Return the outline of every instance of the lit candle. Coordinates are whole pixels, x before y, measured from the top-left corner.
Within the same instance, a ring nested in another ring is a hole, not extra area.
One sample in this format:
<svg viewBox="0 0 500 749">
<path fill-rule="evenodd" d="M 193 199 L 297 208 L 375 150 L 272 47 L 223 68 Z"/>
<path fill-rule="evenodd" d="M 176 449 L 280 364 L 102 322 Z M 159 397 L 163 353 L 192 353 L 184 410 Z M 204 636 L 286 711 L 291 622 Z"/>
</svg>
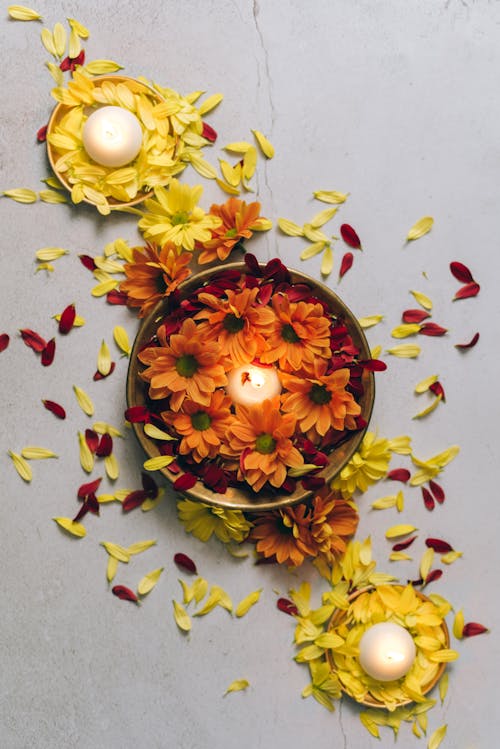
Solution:
<svg viewBox="0 0 500 749">
<path fill-rule="evenodd" d="M 119 167 L 130 163 L 137 155 L 141 149 L 143 134 L 141 126 L 136 116 L 126 109 L 118 106 L 105 106 L 98 109 L 91 114 L 83 126 L 82 137 L 84 147 L 89 156 L 100 165 L 111 167 Z"/>
<path fill-rule="evenodd" d="M 405 675 L 411 667 L 414 661 L 416 653 L 415 645 L 412 637 L 408 630 L 397 624 L 390 622 L 383 622 L 374 625 L 365 631 L 360 642 L 359 662 L 366 673 L 378 681 L 386 682 L 398 679 Z"/>
<path fill-rule="evenodd" d="M 261 403 L 265 400 L 280 394 L 282 387 L 275 367 L 265 367 L 252 364 L 248 364 L 234 369 L 228 373 L 226 391 L 234 403 L 242 405 L 251 406 Z"/>
</svg>

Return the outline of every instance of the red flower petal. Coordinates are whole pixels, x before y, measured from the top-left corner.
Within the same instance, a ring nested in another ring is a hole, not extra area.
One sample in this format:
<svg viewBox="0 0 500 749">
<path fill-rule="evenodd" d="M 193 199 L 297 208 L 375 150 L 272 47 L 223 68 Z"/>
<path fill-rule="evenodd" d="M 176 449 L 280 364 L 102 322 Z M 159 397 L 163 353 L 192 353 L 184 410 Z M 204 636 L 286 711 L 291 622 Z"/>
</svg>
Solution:
<svg viewBox="0 0 500 749">
<path fill-rule="evenodd" d="M 446 400 L 445 393 L 444 389 L 442 385 L 439 381 L 436 381 L 436 382 L 429 386 L 429 390 L 435 394 L 436 396 L 440 395 L 443 402 L 447 401 Z"/>
<path fill-rule="evenodd" d="M 5 333 L 0 335 L 0 352 L 4 351 L 8 346 L 10 341 L 10 336 Z"/>
<path fill-rule="evenodd" d="M 453 301 L 472 297 L 476 296 L 480 290 L 480 285 L 475 282 L 471 282 L 463 286 L 458 290 L 453 299 Z"/>
<path fill-rule="evenodd" d="M 431 336 L 441 336 L 446 335 L 447 329 L 435 323 L 431 322 L 426 323 L 422 324 L 419 333 L 424 335 Z"/>
<path fill-rule="evenodd" d="M 424 487 L 422 487 L 422 494 L 425 507 L 430 511 L 432 511 L 433 510 L 435 506 L 435 502 L 434 498 L 429 490 Z"/>
<path fill-rule="evenodd" d="M 109 372 L 105 375 L 104 375 L 100 372 L 97 369 L 93 376 L 93 380 L 95 381 L 99 381 L 105 379 L 111 375 L 114 371 L 116 366 L 115 362 L 111 362 L 111 364 Z"/>
<path fill-rule="evenodd" d="M 103 478 L 99 478 L 91 482 L 86 483 L 80 486 L 77 493 L 78 498 L 84 499 L 90 495 L 95 494 Z"/>
<path fill-rule="evenodd" d="M 189 473 L 185 473 L 178 478 L 177 478 L 173 485 L 173 488 L 178 491 L 183 491 L 191 489 L 195 485 L 197 481 L 197 477 L 193 474 Z"/>
<path fill-rule="evenodd" d="M 149 423 L 151 419 L 150 414 L 146 406 L 134 406 L 127 408 L 124 414 L 124 419 L 130 423 Z"/>
<path fill-rule="evenodd" d="M 463 632 L 463 636 L 468 637 L 476 636 L 485 633 L 489 631 L 485 626 L 479 623 L 473 622 L 469 622 L 464 625 Z"/>
<path fill-rule="evenodd" d="M 158 487 L 153 477 L 145 473 L 142 473 L 142 484 L 143 488 L 146 493 L 148 498 L 155 499 L 158 495 Z"/>
<path fill-rule="evenodd" d="M 123 292 L 116 290 L 112 290 L 106 294 L 106 299 L 109 304 L 116 305 L 127 305 L 127 294 Z"/>
<path fill-rule="evenodd" d="M 74 304 L 71 304 L 66 307 L 62 313 L 59 321 L 59 325 L 58 329 L 60 334 L 66 334 L 72 329 L 76 315 L 75 306 Z"/>
<path fill-rule="evenodd" d="M 202 137 L 203 137 L 212 143 L 216 141 L 217 137 L 217 132 L 209 125 L 205 122 L 202 122 Z"/>
<path fill-rule="evenodd" d="M 395 551 L 402 551 L 406 549 L 416 540 L 417 536 L 413 536 L 403 541 L 397 543 L 393 545 L 392 550 Z"/>
<path fill-rule="evenodd" d="M 42 402 L 45 408 L 56 416 L 61 419 L 66 419 L 66 414 L 65 409 L 59 404 L 55 402 L 50 400 L 44 399 Z"/>
<path fill-rule="evenodd" d="M 453 276 L 459 281 L 466 284 L 474 281 L 472 274 L 468 267 L 462 263 L 458 261 L 450 262 L 450 270 Z"/>
<path fill-rule="evenodd" d="M 448 543 L 440 539 L 434 538 L 427 538 L 425 541 L 426 546 L 433 549 L 438 553 L 445 553 L 453 551 L 453 547 Z"/>
<path fill-rule="evenodd" d="M 401 467 L 400 469 L 393 469 L 387 474 L 386 478 L 391 480 L 400 481 L 406 484 L 411 475 L 410 471 Z"/>
<path fill-rule="evenodd" d="M 197 570 L 196 565 L 190 557 L 182 553 L 176 553 L 174 556 L 174 561 L 177 566 L 188 572 L 193 574 L 197 574 Z"/>
<path fill-rule="evenodd" d="M 108 433 L 104 433 L 101 437 L 98 445 L 96 449 L 95 453 L 97 457 L 108 457 L 112 453 L 113 445 L 113 441 L 111 435 Z"/>
<path fill-rule="evenodd" d="M 94 258 L 88 255 L 84 254 L 79 254 L 79 258 L 84 267 L 90 271 L 94 271 L 97 267 L 95 263 Z"/>
<path fill-rule="evenodd" d="M 298 615 L 298 610 L 296 606 L 293 602 L 288 599 L 284 598 L 279 598 L 277 601 L 277 608 L 281 611 L 292 616 Z"/>
<path fill-rule="evenodd" d="M 85 440 L 90 451 L 95 454 L 99 444 L 99 436 L 94 430 L 90 429 L 85 429 Z"/>
<path fill-rule="evenodd" d="M 477 343 L 480 337 L 480 336 L 479 332 L 476 332 L 472 339 L 467 343 L 463 344 L 455 344 L 455 348 L 462 350 L 465 350 L 474 347 Z"/>
<path fill-rule="evenodd" d="M 445 495 L 444 491 L 441 486 L 431 479 L 429 482 L 429 487 L 435 499 L 439 504 L 443 503 L 445 499 Z"/>
<path fill-rule="evenodd" d="M 44 350 L 47 345 L 47 343 L 39 334 L 34 331 L 30 329 L 21 329 L 20 332 L 22 338 L 24 342 L 28 347 L 32 348 L 35 352 L 40 353 Z"/>
<path fill-rule="evenodd" d="M 51 365 L 54 359 L 56 346 L 55 338 L 52 338 L 46 345 L 42 352 L 41 357 L 41 364 L 46 367 Z"/>
<path fill-rule="evenodd" d="M 44 124 L 37 132 L 37 133 L 36 137 L 38 142 L 42 143 L 46 141 L 47 132 L 48 126 Z"/>
<path fill-rule="evenodd" d="M 427 576 L 425 580 L 426 585 L 439 579 L 443 575 L 443 571 L 440 569 L 435 569 L 430 572 Z"/>
<path fill-rule="evenodd" d="M 425 310 L 417 309 L 407 309 L 402 314 L 402 319 L 404 323 L 412 324 L 415 323 L 419 324 L 426 318 L 430 317 L 430 313 Z"/>
<path fill-rule="evenodd" d="M 346 224 L 342 224 L 340 227 L 340 231 L 342 238 L 347 245 L 355 249 L 361 249 L 361 243 L 358 235 L 354 229 L 350 225 Z"/>
<path fill-rule="evenodd" d="M 352 252 L 348 252 L 344 254 L 342 259 L 340 268 L 339 273 L 339 280 L 344 276 L 353 265 L 354 257 Z"/>
<path fill-rule="evenodd" d="M 387 368 L 387 364 L 379 359 L 374 359 L 359 361 L 359 366 L 368 371 L 375 372 L 385 371 Z"/>
<path fill-rule="evenodd" d="M 126 600 L 134 602 L 139 603 L 138 599 L 136 595 L 133 591 L 126 587 L 122 585 L 115 585 L 112 589 L 112 593 L 116 596 L 122 600 Z"/>
<path fill-rule="evenodd" d="M 148 498 L 148 494 L 144 489 L 133 491 L 125 497 L 122 503 L 122 510 L 125 512 L 129 512 L 134 509 L 142 505 L 144 501 Z"/>
<path fill-rule="evenodd" d="M 79 509 L 79 510 L 75 516 L 72 520 L 74 523 L 78 522 L 83 519 L 88 512 L 90 511 L 90 507 L 86 501 L 84 501 Z"/>
</svg>

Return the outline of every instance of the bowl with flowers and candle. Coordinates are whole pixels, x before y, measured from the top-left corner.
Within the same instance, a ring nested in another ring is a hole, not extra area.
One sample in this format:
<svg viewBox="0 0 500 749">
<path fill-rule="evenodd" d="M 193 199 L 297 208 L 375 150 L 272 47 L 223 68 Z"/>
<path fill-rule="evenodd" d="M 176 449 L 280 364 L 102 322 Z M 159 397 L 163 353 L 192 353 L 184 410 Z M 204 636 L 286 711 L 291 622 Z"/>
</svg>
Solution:
<svg viewBox="0 0 500 749">
<path fill-rule="evenodd" d="M 312 493 L 334 477 L 357 451 L 368 424 L 374 401 L 374 380 L 368 343 L 354 315 L 334 292 L 301 272 L 288 270 L 278 258 L 263 264 L 247 253 L 243 262 L 205 270 L 182 282 L 173 294 L 160 299 L 141 324 L 132 352 L 127 381 L 128 417 L 138 439 L 149 458 L 144 467 L 161 470 L 177 490 L 207 504 L 252 512 L 274 509 L 305 501 Z"/>
</svg>

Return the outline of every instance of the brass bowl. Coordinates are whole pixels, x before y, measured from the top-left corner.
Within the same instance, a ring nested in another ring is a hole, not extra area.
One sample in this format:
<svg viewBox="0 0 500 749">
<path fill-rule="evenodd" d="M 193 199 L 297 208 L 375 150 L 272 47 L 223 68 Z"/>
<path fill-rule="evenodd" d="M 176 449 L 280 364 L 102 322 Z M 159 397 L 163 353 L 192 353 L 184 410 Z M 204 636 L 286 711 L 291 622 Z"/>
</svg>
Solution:
<svg viewBox="0 0 500 749">
<path fill-rule="evenodd" d="M 341 686 L 342 691 L 357 702 L 371 708 L 388 709 L 384 703 L 376 699 L 368 692 L 363 700 L 357 699 L 343 684 Z M 441 678 L 445 670 L 446 666 L 446 662 L 441 662 L 434 677 L 422 689 L 423 696 L 434 688 Z M 332 630 L 340 625 L 346 614 L 345 610 L 336 609 L 332 615 L 328 625 L 328 631 Z M 348 597 L 351 603 L 359 596 L 364 593 L 375 590 L 375 586 L 368 586 L 364 588 L 356 591 Z M 450 640 L 448 626 L 443 618 L 441 628 L 444 634 L 446 649 L 450 644 Z M 336 672 L 336 666 L 330 650 L 326 650 L 326 659 L 332 671 Z M 396 707 L 407 705 L 413 702 L 410 698 L 396 703 Z M 416 595 L 424 602 L 431 600 L 419 591 L 415 590 Z M 404 589 L 405 586 L 401 585 L 395 584 L 396 588 Z"/>
<path fill-rule="evenodd" d="M 49 141 L 48 136 L 53 133 L 63 117 L 70 111 L 72 107 L 61 102 L 54 107 L 47 126 L 47 153 L 50 165 L 57 178 L 71 194 L 72 186 L 66 176 L 66 172 L 62 172 L 56 169 L 56 164 L 59 157 L 56 151 Z M 101 75 L 91 79 L 95 86 L 99 86 L 103 83 L 109 81 L 116 84 L 122 83 L 126 85 L 132 93 L 146 93 L 158 103 L 164 101 L 163 97 L 155 90 L 146 84 L 130 77 L 119 75 Z M 119 209 L 136 205 L 140 203 L 152 195 L 153 190 L 142 190 L 137 193 L 136 197 L 126 202 L 122 202 L 111 197 L 107 197 L 107 201 L 112 209 Z M 94 205 L 94 201 L 84 197 L 82 201 Z"/>
<path fill-rule="evenodd" d="M 248 512 L 266 511 L 281 508 L 305 501 L 313 493 L 298 485 L 292 494 L 265 491 L 255 492 L 249 487 L 229 487 L 225 494 L 214 493 L 198 480 L 193 488 L 184 492 L 190 498 L 210 505 L 232 510 L 242 510 Z M 131 351 L 126 390 L 128 407 L 145 405 L 147 400 L 147 385 L 138 375 L 143 368 L 138 359 L 138 354 L 153 337 L 166 308 L 166 301 L 162 300 L 142 322 Z M 327 287 L 299 271 L 290 270 L 292 283 L 307 283 L 316 297 L 327 304 L 333 313 L 342 315 L 354 344 L 359 348 L 361 360 L 371 358 L 370 349 L 361 327 L 353 314 L 339 297 Z M 367 425 L 364 429 L 354 432 L 340 445 L 332 450 L 329 456 L 329 464 L 318 475 L 329 482 L 338 474 L 358 449 L 366 431 Z M 364 392 L 359 401 L 361 408 L 361 416 L 368 424 L 372 411 L 375 393 L 374 374 L 364 369 L 362 377 Z M 205 269 L 183 282 L 179 288 L 182 296 L 187 296 L 222 269 Z M 157 443 L 145 434 L 142 424 L 134 423 L 132 429 L 148 457 L 155 457 L 160 454 Z M 243 271 L 246 267 L 244 263 L 230 263 L 224 265 L 224 270 L 236 270 Z M 170 482 L 174 482 L 182 473 L 173 474 L 165 467 L 161 472 Z"/>
</svg>

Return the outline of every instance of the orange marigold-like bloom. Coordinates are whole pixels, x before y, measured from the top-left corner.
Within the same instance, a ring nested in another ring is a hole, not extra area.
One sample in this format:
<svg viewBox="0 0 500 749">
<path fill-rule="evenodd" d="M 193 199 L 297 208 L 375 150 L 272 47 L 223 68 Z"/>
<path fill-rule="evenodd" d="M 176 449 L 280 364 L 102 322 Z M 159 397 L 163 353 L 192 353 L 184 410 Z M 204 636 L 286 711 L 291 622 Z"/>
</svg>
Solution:
<svg viewBox="0 0 500 749">
<path fill-rule="evenodd" d="M 216 260 L 225 261 L 240 240 L 251 238 L 253 231 L 268 228 L 266 219 L 259 216 L 261 206 L 259 202 L 253 202 L 248 205 L 243 201 L 231 196 L 223 205 L 213 204 L 210 209 L 209 213 L 220 218 L 223 223 L 218 227 L 211 230 L 213 238 L 200 244 L 202 248 L 198 260 L 199 264 L 205 264 Z"/>
<path fill-rule="evenodd" d="M 149 243 L 144 247 L 133 248 L 133 262 L 124 264 L 124 269 L 127 279 L 120 284 L 120 290 L 127 294 L 127 306 L 139 308 L 139 317 L 144 317 L 156 304 L 160 299 L 171 294 L 181 282 L 191 275 L 191 271 L 187 267 L 191 257 L 187 252 L 179 255 L 175 245 L 169 242 L 160 248 L 155 243 Z"/>
<path fill-rule="evenodd" d="M 178 412 L 186 396 L 202 406 L 210 405 L 211 395 L 217 387 L 225 386 L 227 382 L 223 367 L 220 363 L 220 347 L 215 341 L 208 341 L 200 334 L 194 321 L 189 317 L 183 323 L 179 332 L 171 335 L 167 344 L 164 332 L 160 326 L 158 334 L 161 345 L 157 347 L 148 347 L 139 354 L 140 361 L 149 366 L 140 376 L 150 383 L 149 394 L 152 399 L 160 399 L 170 397 L 170 409 Z"/>
<path fill-rule="evenodd" d="M 281 373 L 281 378 L 284 386 L 289 392 L 284 394 L 282 400 L 282 407 L 285 412 L 293 412 L 297 417 L 298 423 L 302 431 L 313 441 L 318 437 L 324 436 L 330 428 L 340 431 L 357 428 L 355 417 L 361 413 L 361 407 L 354 399 L 353 395 L 344 389 L 349 381 L 350 373 L 347 368 L 339 369 L 326 376 L 327 362 L 319 359 L 314 362 L 314 377 L 310 378 L 299 377 L 286 373 Z"/>
<path fill-rule="evenodd" d="M 182 436 L 178 452 L 183 455 L 190 454 L 197 463 L 206 458 L 214 459 L 218 454 L 227 430 L 234 418 L 230 411 L 231 399 L 221 390 L 217 390 L 211 396 L 210 403 L 206 406 L 202 406 L 191 400 L 185 399 L 179 412 L 168 411 L 161 414 L 166 423 L 172 425 L 176 432 Z"/>
<path fill-rule="evenodd" d="M 326 359 L 331 356 L 330 341 L 330 320 L 324 315 L 323 306 L 319 303 L 314 304 L 302 301 L 292 303 L 286 295 L 279 293 L 273 296 L 272 304 L 275 314 L 275 320 L 270 329 L 268 340 L 269 351 L 265 352 L 261 358 L 262 363 L 272 363 L 278 361 L 281 369 L 291 371 L 303 368 L 310 371 L 316 357 Z"/>
<path fill-rule="evenodd" d="M 227 299 L 221 299 L 209 293 L 200 293 L 197 298 L 209 308 L 197 313 L 196 318 L 207 321 L 200 324 L 200 328 L 209 340 L 216 339 L 221 346 L 223 355 L 227 360 L 229 368 L 242 365 L 253 361 L 266 347 L 265 335 L 269 326 L 274 321 L 274 312 L 267 306 L 256 303 L 256 298 L 260 289 L 256 287 L 252 289 L 232 290 L 226 290 Z"/>
<path fill-rule="evenodd" d="M 267 481 L 274 487 L 281 487 L 287 477 L 287 467 L 300 467 L 304 462 L 301 454 L 293 445 L 291 438 L 296 427 L 296 417 L 292 414 L 281 414 L 279 410 L 279 395 L 271 400 L 267 400 L 255 407 L 249 407 L 241 405 L 236 405 L 236 419 L 229 428 L 227 438 L 227 445 L 222 447 L 221 452 L 229 457 L 240 457 L 238 480 L 245 480 L 254 490 L 259 491 Z"/>
<path fill-rule="evenodd" d="M 356 509 L 346 500 L 337 498 L 328 487 L 323 487 L 316 495 L 310 503 L 304 503 L 281 510 L 258 514 L 252 518 L 254 525 L 249 538 L 256 542 L 256 550 L 267 558 L 275 557 L 277 562 L 299 567 L 306 558 L 322 557 L 329 565 L 345 552 L 348 539 L 353 536 L 356 531 L 359 519 Z"/>
</svg>

